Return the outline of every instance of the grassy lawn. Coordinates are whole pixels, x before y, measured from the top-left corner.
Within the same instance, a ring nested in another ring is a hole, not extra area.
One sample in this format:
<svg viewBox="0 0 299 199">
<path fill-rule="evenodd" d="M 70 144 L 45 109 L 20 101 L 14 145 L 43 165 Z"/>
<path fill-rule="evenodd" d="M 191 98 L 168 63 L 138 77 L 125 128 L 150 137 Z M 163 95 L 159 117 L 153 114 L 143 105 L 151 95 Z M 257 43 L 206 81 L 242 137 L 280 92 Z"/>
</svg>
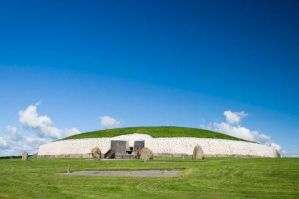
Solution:
<svg viewBox="0 0 299 199">
<path fill-rule="evenodd" d="M 4 159 L 0 160 L 0 198 L 152 198 L 242 198 L 246 197 L 251 198 L 299 198 L 299 159 L 284 158 L 280 159 L 267 159 L 258 158 L 254 159 L 236 158 L 208 158 L 202 161 L 193 161 L 188 158 L 156 158 L 155 160 L 145 163 L 139 160 L 117 161 L 98 161 L 79 159 L 29 159 L 29 161 L 22 161 L 19 159 Z M 67 171 L 68 164 L 74 170 L 147 169 L 158 169 L 185 168 L 184 172 L 179 177 L 112 177 L 90 176 L 70 176 L 56 174 Z"/>
<path fill-rule="evenodd" d="M 227 139 L 232 140 L 243 140 L 241 139 L 224 134 L 216 132 L 203 129 L 190 128 L 182 127 L 174 127 L 162 126 L 160 127 L 133 127 L 123 128 L 109 129 L 89 132 L 75 135 L 65 138 L 66 139 L 75 139 L 90 138 L 111 137 L 135 133 L 146 134 L 150 135 L 155 138 L 160 137 L 184 137 L 207 138 Z"/>
</svg>

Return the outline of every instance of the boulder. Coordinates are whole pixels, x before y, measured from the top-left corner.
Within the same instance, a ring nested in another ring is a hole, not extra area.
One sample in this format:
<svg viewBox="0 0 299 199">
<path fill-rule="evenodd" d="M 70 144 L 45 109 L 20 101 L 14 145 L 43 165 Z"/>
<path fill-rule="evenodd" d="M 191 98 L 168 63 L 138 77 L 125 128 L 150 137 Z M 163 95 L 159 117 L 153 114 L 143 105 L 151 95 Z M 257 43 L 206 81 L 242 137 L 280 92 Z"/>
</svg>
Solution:
<svg viewBox="0 0 299 199">
<path fill-rule="evenodd" d="M 144 162 L 149 161 L 147 160 L 152 160 L 153 158 L 153 152 L 149 149 L 145 147 L 143 148 L 142 149 L 138 151 L 137 157 L 140 159 L 144 160 Z"/>
<path fill-rule="evenodd" d="M 100 147 L 95 147 L 91 150 L 92 158 L 96 159 L 100 159 L 101 157 L 101 152 L 99 148 Z"/>
<path fill-rule="evenodd" d="M 23 152 L 22 155 L 22 160 L 26 160 L 24 161 L 28 160 L 28 153 L 27 152 Z"/>
<path fill-rule="evenodd" d="M 200 160 L 204 158 L 204 156 L 202 148 L 198 145 L 197 145 L 194 147 L 192 159 L 196 160 Z"/>
</svg>

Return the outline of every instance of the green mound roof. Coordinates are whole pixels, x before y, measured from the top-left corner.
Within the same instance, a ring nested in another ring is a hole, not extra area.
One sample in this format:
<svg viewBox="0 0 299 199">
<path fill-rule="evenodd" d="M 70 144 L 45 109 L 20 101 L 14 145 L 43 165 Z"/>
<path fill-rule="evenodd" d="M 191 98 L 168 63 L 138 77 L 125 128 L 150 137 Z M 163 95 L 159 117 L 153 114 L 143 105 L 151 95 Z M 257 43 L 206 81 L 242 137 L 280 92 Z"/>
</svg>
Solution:
<svg viewBox="0 0 299 199">
<path fill-rule="evenodd" d="M 65 139 L 76 139 L 91 138 L 112 137 L 116 136 L 136 133 L 143 134 L 147 134 L 155 138 L 164 137 L 184 137 L 207 138 L 225 139 L 232 140 L 243 140 L 241 139 L 224 134 L 208 130 L 194 128 L 178 127 L 173 127 L 161 126 L 159 127 L 135 127 L 121 128 L 101 130 L 83 133 L 64 138 Z"/>
</svg>

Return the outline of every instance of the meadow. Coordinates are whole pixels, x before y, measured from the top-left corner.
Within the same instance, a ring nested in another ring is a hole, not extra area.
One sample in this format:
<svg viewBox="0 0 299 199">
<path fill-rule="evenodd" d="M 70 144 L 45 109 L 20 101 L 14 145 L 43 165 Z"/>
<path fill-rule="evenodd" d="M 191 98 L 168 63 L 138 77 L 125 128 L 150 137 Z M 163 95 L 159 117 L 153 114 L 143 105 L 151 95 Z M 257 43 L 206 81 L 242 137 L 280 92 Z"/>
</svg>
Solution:
<svg viewBox="0 0 299 199">
<path fill-rule="evenodd" d="M 140 160 L 110 161 L 81 159 L 47 159 L 31 158 L 27 161 L 22 161 L 19 159 L 0 159 L 0 198 L 108 198 L 209 198 L 299 198 L 299 159 L 293 158 L 209 158 L 196 161 L 192 160 L 188 157 L 183 158 L 157 157 L 152 161 L 144 162 Z M 67 171 L 69 165 L 73 171 L 84 170 L 122 170 L 145 169 L 183 169 L 183 171 L 178 177 L 122 177 L 84 176 L 72 176 L 61 174 Z"/>
</svg>

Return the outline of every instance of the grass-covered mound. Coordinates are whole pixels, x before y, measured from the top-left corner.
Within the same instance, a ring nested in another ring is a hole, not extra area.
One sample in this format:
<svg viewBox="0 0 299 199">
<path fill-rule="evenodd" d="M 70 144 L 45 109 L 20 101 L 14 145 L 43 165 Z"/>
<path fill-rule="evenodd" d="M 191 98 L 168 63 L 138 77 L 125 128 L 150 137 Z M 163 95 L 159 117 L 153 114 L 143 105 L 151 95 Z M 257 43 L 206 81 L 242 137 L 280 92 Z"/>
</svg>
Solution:
<svg viewBox="0 0 299 199">
<path fill-rule="evenodd" d="M 112 137 L 116 136 L 136 133 L 143 134 L 147 134 L 155 138 L 162 137 L 184 137 L 207 138 L 225 139 L 232 140 L 241 140 L 241 139 L 224 134 L 208 130 L 194 128 L 178 127 L 168 127 L 164 126 L 164 127 L 160 126 L 162 127 L 132 127 L 124 128 L 110 129 L 94 131 L 75 135 L 65 138 L 63 139 L 74 139 L 91 138 Z"/>
</svg>

